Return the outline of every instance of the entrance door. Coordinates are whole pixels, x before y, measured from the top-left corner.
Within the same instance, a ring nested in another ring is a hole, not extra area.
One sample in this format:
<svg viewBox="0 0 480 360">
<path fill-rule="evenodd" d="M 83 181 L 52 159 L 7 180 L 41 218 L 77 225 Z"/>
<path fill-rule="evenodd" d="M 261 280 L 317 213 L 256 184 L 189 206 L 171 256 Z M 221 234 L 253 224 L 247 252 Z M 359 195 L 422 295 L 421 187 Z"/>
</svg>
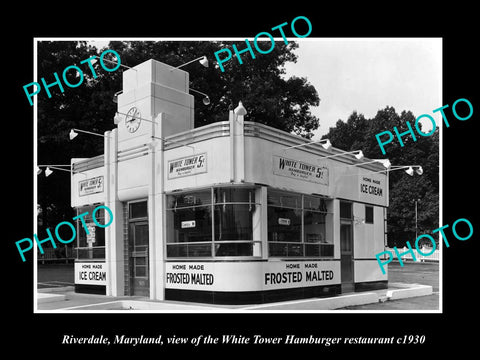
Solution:
<svg viewBox="0 0 480 360">
<path fill-rule="evenodd" d="M 139 222 L 130 222 L 130 258 L 129 260 L 131 285 L 131 295 L 149 296 L 149 274 L 148 261 L 149 239 L 148 222 L 143 221 Z"/>
<path fill-rule="evenodd" d="M 340 236 L 341 258 L 341 285 L 342 293 L 354 291 L 353 262 L 353 227 L 351 222 L 341 222 L 340 227 Z"/>
</svg>

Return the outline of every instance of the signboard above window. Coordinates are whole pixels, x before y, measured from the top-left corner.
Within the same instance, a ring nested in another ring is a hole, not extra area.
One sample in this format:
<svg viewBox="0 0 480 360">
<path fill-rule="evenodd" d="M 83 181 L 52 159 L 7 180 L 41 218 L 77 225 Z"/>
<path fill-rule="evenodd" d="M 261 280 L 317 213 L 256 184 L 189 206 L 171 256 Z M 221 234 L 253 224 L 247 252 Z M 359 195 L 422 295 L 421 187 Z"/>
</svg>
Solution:
<svg viewBox="0 0 480 360">
<path fill-rule="evenodd" d="M 289 159 L 279 156 L 273 155 L 273 174 L 300 180 L 316 183 L 328 186 L 329 184 L 329 172 L 327 167 L 305 163 L 305 162 L 297 160 Z"/>
<path fill-rule="evenodd" d="M 206 160 L 207 158 L 206 153 L 202 153 L 178 159 L 168 161 L 168 170 L 167 168 L 168 179 L 174 179 L 180 177 L 189 176 L 207 172 Z"/>
<path fill-rule="evenodd" d="M 97 193 L 105 191 L 104 190 L 104 178 L 103 176 L 99 176 L 97 177 L 88 179 L 80 181 L 79 182 L 79 196 L 83 196 Z"/>
</svg>

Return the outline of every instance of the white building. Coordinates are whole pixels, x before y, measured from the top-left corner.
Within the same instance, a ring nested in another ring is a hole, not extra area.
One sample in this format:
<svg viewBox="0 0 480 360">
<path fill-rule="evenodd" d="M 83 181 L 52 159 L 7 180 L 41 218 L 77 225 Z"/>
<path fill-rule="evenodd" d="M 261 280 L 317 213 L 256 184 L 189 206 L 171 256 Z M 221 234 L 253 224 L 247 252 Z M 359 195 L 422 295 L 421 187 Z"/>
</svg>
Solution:
<svg viewBox="0 0 480 360">
<path fill-rule="evenodd" d="M 151 299 L 241 304 L 333 295 L 345 292 L 387 287 L 388 275 L 383 275 L 374 255 L 384 250 L 388 201 L 388 174 L 382 165 L 333 148 L 326 149 L 320 144 L 310 144 L 303 138 L 260 124 L 247 121 L 249 117 L 231 111 L 223 121 L 194 129 L 194 99 L 189 93 L 189 73 L 150 59 L 123 73 L 123 91 L 118 97 L 118 113 L 115 118 L 116 128 L 105 133 L 104 154 L 90 159 L 72 159 L 72 206 L 81 214 L 101 204 L 108 206 L 114 214 L 113 223 L 104 229 L 92 226 L 92 218 L 84 218 L 91 231 L 88 236 L 78 223 L 78 258 L 75 264 L 76 291 L 103 293 L 110 296 L 142 295 Z"/>
</svg>

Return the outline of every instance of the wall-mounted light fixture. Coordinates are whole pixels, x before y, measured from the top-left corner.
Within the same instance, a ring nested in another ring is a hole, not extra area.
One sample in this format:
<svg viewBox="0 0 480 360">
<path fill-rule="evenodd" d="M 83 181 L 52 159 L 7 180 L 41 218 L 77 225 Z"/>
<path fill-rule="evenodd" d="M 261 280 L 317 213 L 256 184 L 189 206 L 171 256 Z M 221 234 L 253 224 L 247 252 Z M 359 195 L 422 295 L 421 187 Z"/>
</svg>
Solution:
<svg viewBox="0 0 480 360">
<path fill-rule="evenodd" d="M 178 69 L 185 66 L 198 60 L 201 65 L 205 67 L 208 67 L 209 65 L 208 60 L 205 55 L 200 57 L 195 59 L 181 65 L 174 68 L 174 69 Z M 173 70 L 172 68 L 171 72 Z"/>
<path fill-rule="evenodd" d="M 415 171 L 418 175 L 422 175 L 423 174 L 423 170 L 422 166 L 416 165 L 407 165 L 405 166 L 397 166 L 392 168 L 391 171 L 396 170 L 404 169 L 407 168 L 405 171 L 408 175 L 413 176 Z M 415 170 L 413 169 L 416 168 Z"/>
<path fill-rule="evenodd" d="M 78 132 L 85 133 L 92 135 L 103 137 L 107 137 L 104 135 L 88 131 L 76 129 L 74 128 L 70 130 L 69 136 L 70 140 L 72 140 L 76 137 L 78 136 Z"/>
<path fill-rule="evenodd" d="M 136 71 L 138 70 L 131 67 L 127 66 L 123 64 L 119 64 L 118 62 L 110 60 L 103 58 L 103 62 L 104 61 L 118 65 L 126 68 L 131 69 L 135 71 Z M 96 62 L 95 58 L 92 62 L 93 63 L 95 63 Z"/>
<path fill-rule="evenodd" d="M 356 151 L 345 152 L 337 154 L 327 156 L 319 158 L 322 159 L 332 158 L 334 157 L 346 155 L 354 155 L 357 160 L 359 160 L 363 158 L 364 157 L 363 152 L 362 150 L 354 150 Z"/>
<path fill-rule="evenodd" d="M 324 139 L 320 140 L 307 143 L 291 146 L 283 149 L 284 151 L 287 150 L 300 147 L 317 143 L 319 143 L 321 144 L 323 148 L 327 150 L 331 148 L 332 145 L 331 144 L 329 140 L 330 139 Z"/>
<path fill-rule="evenodd" d="M 50 176 L 53 172 L 52 169 L 71 173 L 71 165 L 61 164 L 50 164 L 46 165 L 37 165 L 37 175 L 40 175 L 42 172 L 42 167 L 46 168 L 45 169 L 45 175 L 46 177 Z M 70 168 L 68 170 L 61 167 L 66 167 Z"/>
<path fill-rule="evenodd" d="M 372 159 L 374 160 L 355 164 L 354 164 L 343 166 L 344 167 L 349 167 L 360 166 L 368 164 L 376 163 L 380 163 L 387 169 L 389 169 L 391 166 L 389 159 Z"/>
<path fill-rule="evenodd" d="M 403 166 L 392 166 L 389 168 L 385 170 L 373 172 L 368 173 L 370 174 L 381 173 L 385 171 L 389 171 L 387 172 L 399 170 L 406 169 L 405 171 L 408 175 L 413 176 L 415 172 L 416 174 L 421 175 L 423 174 L 423 170 L 422 166 L 416 165 L 407 165 Z"/>
<path fill-rule="evenodd" d="M 189 87 L 189 91 L 192 91 L 200 94 L 204 96 L 203 100 L 202 100 L 204 105 L 209 105 L 210 103 L 210 99 L 208 95 L 204 93 L 194 89 L 190 88 Z"/>
</svg>

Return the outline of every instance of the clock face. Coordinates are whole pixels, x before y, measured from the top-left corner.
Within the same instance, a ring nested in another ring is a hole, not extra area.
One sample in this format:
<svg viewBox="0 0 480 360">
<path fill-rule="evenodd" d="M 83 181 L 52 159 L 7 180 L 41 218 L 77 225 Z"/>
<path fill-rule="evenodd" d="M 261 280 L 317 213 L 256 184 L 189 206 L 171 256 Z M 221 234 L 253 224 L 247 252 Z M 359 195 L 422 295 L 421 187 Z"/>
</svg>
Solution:
<svg viewBox="0 0 480 360">
<path fill-rule="evenodd" d="M 141 122 L 140 116 L 141 117 L 140 111 L 135 107 L 132 107 L 127 113 L 125 119 L 125 125 L 127 129 L 130 133 L 134 133 L 139 127 Z"/>
</svg>

